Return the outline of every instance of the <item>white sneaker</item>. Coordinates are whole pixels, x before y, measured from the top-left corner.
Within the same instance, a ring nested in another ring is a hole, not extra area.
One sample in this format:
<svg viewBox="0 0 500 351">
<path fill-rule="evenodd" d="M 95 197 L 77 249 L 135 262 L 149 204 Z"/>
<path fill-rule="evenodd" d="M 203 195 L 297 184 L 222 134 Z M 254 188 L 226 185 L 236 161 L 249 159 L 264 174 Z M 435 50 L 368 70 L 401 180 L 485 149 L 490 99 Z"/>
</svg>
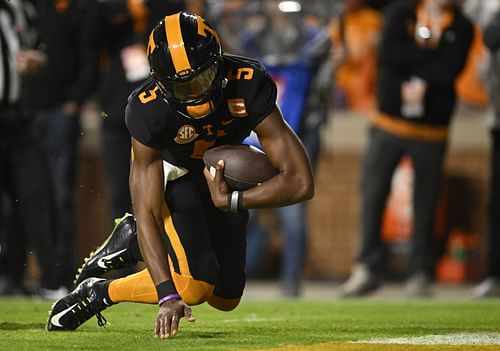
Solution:
<svg viewBox="0 0 500 351">
<path fill-rule="evenodd" d="M 59 287 L 58 289 L 52 289 L 40 288 L 38 292 L 39 297 L 48 300 L 56 301 L 66 296 L 69 292 L 67 288 L 63 287 Z"/>
<path fill-rule="evenodd" d="M 475 298 L 482 298 L 500 296 L 500 281 L 494 278 L 490 277 L 484 280 L 478 285 L 474 288 L 472 290 L 472 296 Z"/>
<path fill-rule="evenodd" d="M 352 273 L 348 280 L 340 287 L 339 297 L 353 297 L 362 296 L 367 294 L 377 289 L 381 284 L 379 278 L 364 264 L 356 264 L 353 269 Z"/>
<path fill-rule="evenodd" d="M 431 285 L 431 281 L 430 277 L 426 274 L 422 272 L 414 273 L 407 281 L 406 286 L 406 292 L 409 297 L 417 297 L 415 298 L 424 297 L 428 297 L 432 296 Z"/>
</svg>

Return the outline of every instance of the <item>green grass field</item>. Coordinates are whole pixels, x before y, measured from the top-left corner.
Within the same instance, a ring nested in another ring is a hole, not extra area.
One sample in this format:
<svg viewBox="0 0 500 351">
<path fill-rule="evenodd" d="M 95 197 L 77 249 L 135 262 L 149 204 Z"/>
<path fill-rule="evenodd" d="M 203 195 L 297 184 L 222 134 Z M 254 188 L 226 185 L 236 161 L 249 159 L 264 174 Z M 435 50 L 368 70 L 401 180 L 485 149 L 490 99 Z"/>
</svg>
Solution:
<svg viewBox="0 0 500 351">
<path fill-rule="evenodd" d="M 378 338 L 409 337 L 431 335 L 446 335 L 456 333 L 479 333 L 486 336 L 493 335 L 500 339 L 500 299 L 484 301 L 434 300 L 318 300 L 244 300 L 236 310 L 231 312 L 219 312 L 206 305 L 194 306 L 193 311 L 197 319 L 194 324 L 181 320 L 180 332 L 174 339 L 160 340 L 153 337 L 153 328 L 157 307 L 137 304 L 119 304 L 103 312 L 108 321 L 107 327 L 99 328 L 94 317 L 74 332 L 45 332 L 45 325 L 50 303 L 13 298 L 0 300 L 0 351 L 17 350 L 118 350 L 122 351 L 135 350 L 241 350 L 262 349 L 285 350 L 500 350 L 500 344 L 470 346 L 466 345 L 438 346 L 351 343 L 355 341 Z"/>
</svg>

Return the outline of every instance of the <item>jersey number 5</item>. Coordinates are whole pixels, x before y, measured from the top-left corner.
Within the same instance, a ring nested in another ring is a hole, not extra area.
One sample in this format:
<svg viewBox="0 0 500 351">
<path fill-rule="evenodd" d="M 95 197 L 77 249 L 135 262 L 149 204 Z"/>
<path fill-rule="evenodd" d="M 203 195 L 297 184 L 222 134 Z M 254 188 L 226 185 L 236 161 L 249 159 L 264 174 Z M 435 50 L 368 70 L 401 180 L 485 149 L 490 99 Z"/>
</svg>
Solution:
<svg viewBox="0 0 500 351">
<path fill-rule="evenodd" d="M 139 99 L 141 102 L 141 103 L 145 104 L 156 99 L 157 97 L 157 92 L 158 88 L 156 85 L 155 88 L 151 90 L 142 92 L 143 93 L 139 94 Z"/>
</svg>

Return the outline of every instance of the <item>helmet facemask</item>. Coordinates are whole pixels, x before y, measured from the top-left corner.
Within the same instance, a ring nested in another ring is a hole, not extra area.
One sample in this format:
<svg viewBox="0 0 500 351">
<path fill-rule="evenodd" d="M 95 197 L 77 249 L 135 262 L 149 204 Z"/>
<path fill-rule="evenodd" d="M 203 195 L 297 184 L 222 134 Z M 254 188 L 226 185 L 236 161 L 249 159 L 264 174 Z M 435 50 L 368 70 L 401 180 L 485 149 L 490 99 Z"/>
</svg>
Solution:
<svg viewBox="0 0 500 351">
<path fill-rule="evenodd" d="M 224 82 L 222 64 L 222 52 L 217 34 L 213 28 L 205 20 L 198 16 L 182 12 L 175 15 L 165 17 L 152 31 L 148 45 L 148 57 L 151 68 L 151 74 L 164 100 L 180 114 L 193 118 L 201 118 L 213 112 L 221 99 Z"/>
<path fill-rule="evenodd" d="M 190 79 L 184 80 L 177 80 L 165 79 L 158 74 L 152 73 L 153 78 L 161 93 L 163 99 L 182 114 L 188 117 L 200 118 L 214 111 L 219 101 L 223 84 L 223 80 L 220 73 L 221 69 L 221 65 L 220 60 L 214 60 L 210 65 L 196 74 L 192 75 Z"/>
</svg>

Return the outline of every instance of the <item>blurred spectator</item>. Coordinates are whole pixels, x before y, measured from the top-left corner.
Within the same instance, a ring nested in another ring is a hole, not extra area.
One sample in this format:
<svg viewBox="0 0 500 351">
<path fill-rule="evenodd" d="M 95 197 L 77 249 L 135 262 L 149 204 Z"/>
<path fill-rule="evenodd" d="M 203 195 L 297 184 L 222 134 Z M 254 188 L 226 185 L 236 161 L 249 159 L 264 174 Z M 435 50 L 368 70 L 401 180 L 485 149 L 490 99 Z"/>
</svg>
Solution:
<svg viewBox="0 0 500 351">
<path fill-rule="evenodd" d="M 17 0 L 0 0 L 0 77 L 0 153 L 0 193 L 2 213 L 0 219 L 1 239 L 0 295 L 27 293 L 23 283 L 26 264 L 26 246 L 35 252 L 41 276 L 39 282 L 41 296 L 51 299 L 59 298 L 68 292 L 60 286 L 60 279 L 56 265 L 50 191 L 48 187 L 49 177 L 41 148 L 35 132 L 32 116 L 24 114 L 20 103 L 21 95 L 22 75 L 28 75 L 38 71 L 45 63 L 45 56 L 40 52 L 32 49 L 34 37 L 33 24 L 34 8 L 30 2 Z"/>
<path fill-rule="evenodd" d="M 491 148 L 490 153 L 490 181 L 489 204 L 487 219 L 487 248 L 486 277 L 473 291 L 474 297 L 478 297 L 500 296 L 500 290 L 500 191 L 500 10 L 497 10 L 493 18 L 484 30 L 484 42 L 489 51 L 489 65 L 486 78 L 490 101 L 490 112 L 491 116 L 490 125 Z"/>
<path fill-rule="evenodd" d="M 98 71 L 97 28 L 97 4 L 95 0 L 37 0 L 35 2 L 38 15 L 37 25 L 40 37 L 40 47 L 47 55 L 46 65 L 26 82 L 26 93 L 24 104 L 34 116 L 41 135 L 43 147 L 49 166 L 54 203 L 57 241 L 56 242 L 58 266 L 65 286 L 70 287 L 74 276 L 75 261 L 76 215 L 75 200 L 78 157 L 78 146 L 80 133 L 79 114 L 81 106 L 95 89 Z"/>
<path fill-rule="evenodd" d="M 357 296 L 365 294 L 380 286 L 385 254 L 385 247 L 381 237 L 381 221 L 394 170 L 404 155 L 410 155 L 414 168 L 413 203 L 414 227 L 407 264 L 408 279 L 406 292 L 411 296 L 425 296 L 431 293 L 430 286 L 434 265 L 434 225 L 450 122 L 456 101 L 455 82 L 465 63 L 473 35 L 473 24 L 462 14 L 458 0 L 413 0 L 402 2 L 398 1 L 387 8 L 379 51 L 378 84 L 377 88 L 378 110 L 373 119 L 363 163 L 361 230 L 359 253 L 350 278 L 341 287 L 340 296 Z"/>
<path fill-rule="evenodd" d="M 359 110 L 373 110 L 375 105 L 376 52 L 378 45 L 381 27 L 381 16 L 379 12 L 366 6 L 363 0 L 345 0 L 344 9 L 340 15 L 336 16 L 332 24 L 332 45 L 335 70 L 335 107 Z"/>
<path fill-rule="evenodd" d="M 113 219 L 120 218 L 127 212 L 131 212 L 131 202 L 128 182 L 130 169 L 130 158 L 131 142 L 130 135 L 125 125 L 124 114 L 128 96 L 143 80 L 149 77 L 149 65 L 147 61 L 145 43 L 147 43 L 147 36 L 155 23 L 161 18 L 167 15 L 185 9 L 184 1 L 180 0 L 165 1 L 161 0 L 101 0 L 99 4 L 99 20 L 103 58 L 102 72 L 97 97 L 103 112 L 102 127 L 102 142 L 105 168 L 111 197 L 111 214 Z"/>
<path fill-rule="evenodd" d="M 484 31 L 485 26 L 489 24 L 499 5 L 498 0 L 462 0 L 462 7 L 464 14 L 470 18 L 473 22 L 473 23 L 477 25 Z"/>
<path fill-rule="evenodd" d="M 327 117 L 327 98 L 332 79 L 331 62 L 328 58 L 329 48 L 329 30 L 307 25 L 301 12 L 287 13 L 278 8 L 278 1 L 269 1 L 264 4 L 264 25 L 257 30 L 244 34 L 242 46 L 248 56 L 260 59 L 278 86 L 278 103 L 284 117 L 301 139 L 309 155 L 311 162 L 315 166 L 320 147 L 319 128 Z M 300 294 L 301 283 L 307 245 L 307 203 L 302 203 L 273 210 L 279 220 L 283 236 L 281 275 L 281 288 L 283 296 L 296 296 Z M 268 237 L 267 230 L 259 223 L 259 210 L 251 210 L 247 236 L 247 272 L 250 276 L 255 272 Z"/>
<path fill-rule="evenodd" d="M 235 1 L 215 0 L 209 2 L 206 13 L 206 17 L 210 19 L 213 23 L 217 23 L 218 31 L 223 51 L 227 53 L 236 54 L 244 52 L 241 46 L 240 34 L 243 32 L 249 31 L 252 26 L 247 16 L 252 12 L 252 7 L 256 7 L 257 4 L 253 2 L 241 1 Z"/>
<path fill-rule="evenodd" d="M 467 62 L 462 72 L 458 78 L 456 84 L 458 98 L 461 103 L 468 106 L 484 109 L 488 107 L 488 96 L 483 78 L 486 69 L 487 59 L 487 50 L 484 44 L 483 37 L 483 30 L 485 26 L 491 19 L 492 14 L 494 14 L 497 6 L 497 0 L 464 0 L 462 7 L 465 15 L 471 19 L 474 25 L 474 38 L 469 51 Z"/>
</svg>

